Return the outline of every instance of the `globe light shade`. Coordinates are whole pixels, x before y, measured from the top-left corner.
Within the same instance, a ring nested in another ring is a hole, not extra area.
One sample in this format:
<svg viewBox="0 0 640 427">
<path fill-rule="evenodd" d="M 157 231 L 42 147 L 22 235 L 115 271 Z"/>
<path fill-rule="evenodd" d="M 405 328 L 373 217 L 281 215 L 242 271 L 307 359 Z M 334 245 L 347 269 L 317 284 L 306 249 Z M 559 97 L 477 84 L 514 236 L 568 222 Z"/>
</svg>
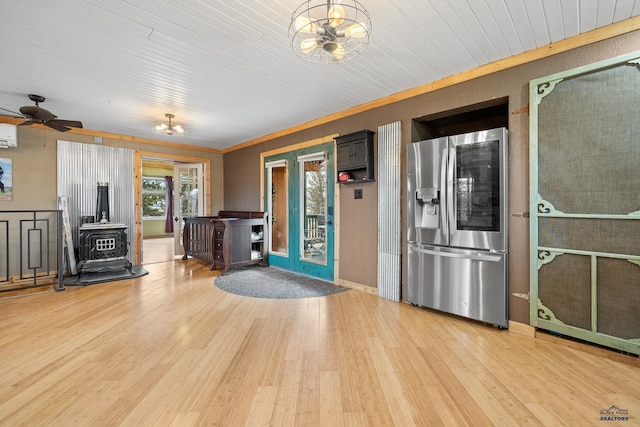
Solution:
<svg viewBox="0 0 640 427">
<path fill-rule="evenodd" d="M 344 22 L 345 15 L 345 11 L 340 5 L 335 5 L 329 8 L 328 15 L 329 23 L 331 27 L 336 28 Z"/>
<path fill-rule="evenodd" d="M 345 28 L 344 32 L 346 37 L 354 37 L 358 38 L 362 37 L 366 37 L 367 33 L 367 31 L 363 24 L 357 23 L 349 26 Z"/>
<path fill-rule="evenodd" d="M 296 19 L 294 24 L 297 31 L 300 31 L 306 33 L 316 33 L 317 29 L 317 25 L 312 22 L 309 18 L 302 16 L 298 16 Z"/>
<path fill-rule="evenodd" d="M 341 61 L 344 58 L 345 52 L 344 48 L 339 44 L 337 44 L 337 47 L 332 51 L 333 55 L 337 61 Z"/>
<path fill-rule="evenodd" d="M 318 45 L 318 44 L 315 38 L 309 38 L 311 39 L 306 39 L 301 42 L 301 50 L 305 53 L 311 53 Z"/>
<path fill-rule="evenodd" d="M 175 135 L 173 134 L 182 135 L 186 134 L 186 129 L 183 125 L 172 122 L 172 120 L 175 116 L 172 114 L 168 113 L 164 115 L 168 120 L 168 122 L 163 122 L 157 123 L 153 126 L 153 130 L 157 133 L 169 135 Z"/>
</svg>

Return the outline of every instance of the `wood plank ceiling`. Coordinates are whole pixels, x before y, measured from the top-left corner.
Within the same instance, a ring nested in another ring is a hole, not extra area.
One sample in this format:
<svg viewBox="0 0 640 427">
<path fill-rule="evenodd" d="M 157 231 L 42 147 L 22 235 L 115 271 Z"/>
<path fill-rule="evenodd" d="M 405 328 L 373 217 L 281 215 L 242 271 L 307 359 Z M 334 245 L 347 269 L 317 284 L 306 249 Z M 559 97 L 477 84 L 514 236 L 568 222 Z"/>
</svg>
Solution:
<svg viewBox="0 0 640 427">
<path fill-rule="evenodd" d="M 452 75 L 639 15 L 640 0 L 360 0 L 372 17 L 372 44 L 357 58 L 338 64 L 311 64 L 293 54 L 287 34 L 291 15 L 302 0 L 233 1 L 161 0 L 40 0 L 22 1 L 0 0 L 0 108 L 13 111 L 30 104 L 27 93 L 43 94 L 47 99 L 42 106 L 62 118 L 82 121 L 87 129 L 223 149 Z M 160 137 L 151 130 L 153 123 L 164 120 L 164 113 L 174 113 L 176 122 L 185 124 L 189 130 L 187 136 Z M 12 115 L 3 109 L 0 114 Z"/>
</svg>

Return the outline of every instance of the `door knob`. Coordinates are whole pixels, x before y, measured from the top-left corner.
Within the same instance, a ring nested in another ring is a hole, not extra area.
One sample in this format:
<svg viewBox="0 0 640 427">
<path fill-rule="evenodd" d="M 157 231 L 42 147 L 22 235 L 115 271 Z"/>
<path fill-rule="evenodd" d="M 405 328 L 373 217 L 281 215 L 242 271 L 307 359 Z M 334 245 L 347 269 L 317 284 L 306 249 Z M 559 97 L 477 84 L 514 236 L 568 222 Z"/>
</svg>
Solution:
<svg viewBox="0 0 640 427">
<path fill-rule="evenodd" d="M 178 222 L 179 218 L 176 216 L 175 218 L 174 216 L 174 221 L 177 222 Z"/>
</svg>

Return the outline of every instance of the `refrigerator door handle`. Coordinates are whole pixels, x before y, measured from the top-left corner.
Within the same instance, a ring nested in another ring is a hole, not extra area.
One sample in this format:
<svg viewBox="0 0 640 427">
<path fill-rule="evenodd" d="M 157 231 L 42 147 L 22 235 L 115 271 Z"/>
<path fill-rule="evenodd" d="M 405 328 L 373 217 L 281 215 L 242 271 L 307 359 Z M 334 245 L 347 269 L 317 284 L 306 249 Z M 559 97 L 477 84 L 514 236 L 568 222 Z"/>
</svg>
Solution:
<svg viewBox="0 0 640 427">
<path fill-rule="evenodd" d="M 441 158 L 440 183 L 440 208 L 440 226 L 446 240 L 445 239 L 446 244 L 449 244 L 449 234 L 448 221 L 446 216 L 449 208 L 448 203 L 448 198 L 447 175 L 448 151 L 446 147 L 442 150 Z M 444 204 L 442 204 L 442 199 L 444 199 Z"/>
<path fill-rule="evenodd" d="M 453 145 L 453 141 L 449 141 L 448 147 L 447 168 L 447 178 L 446 182 L 447 186 L 447 194 L 446 198 L 448 230 L 449 236 L 449 242 L 451 242 L 451 236 L 457 232 L 455 201 L 456 195 L 455 181 L 456 153 L 455 146 Z"/>
<path fill-rule="evenodd" d="M 421 248 L 413 246 L 409 246 L 410 249 L 420 253 L 431 255 L 447 257 L 454 258 L 459 258 L 482 261 L 498 262 L 502 260 L 502 256 L 498 255 L 484 254 L 476 252 L 470 254 L 460 253 L 446 252 Z"/>
</svg>

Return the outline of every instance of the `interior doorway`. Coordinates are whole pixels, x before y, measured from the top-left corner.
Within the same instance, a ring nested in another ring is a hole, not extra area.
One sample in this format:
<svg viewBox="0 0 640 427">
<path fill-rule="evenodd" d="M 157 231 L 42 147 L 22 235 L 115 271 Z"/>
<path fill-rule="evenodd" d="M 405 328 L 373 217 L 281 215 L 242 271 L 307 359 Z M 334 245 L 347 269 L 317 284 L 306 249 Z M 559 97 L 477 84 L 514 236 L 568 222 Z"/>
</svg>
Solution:
<svg viewBox="0 0 640 427">
<path fill-rule="evenodd" d="M 177 258 L 181 258 L 184 253 L 182 245 L 182 230 L 184 222 L 183 218 L 190 216 L 205 216 L 206 207 L 205 198 L 207 180 L 205 174 L 207 163 L 195 163 L 182 161 L 174 158 L 160 158 L 143 155 L 140 159 L 141 170 L 140 187 L 140 215 L 142 227 L 140 234 L 142 242 L 141 264 L 146 264 L 172 261 Z"/>
</svg>

